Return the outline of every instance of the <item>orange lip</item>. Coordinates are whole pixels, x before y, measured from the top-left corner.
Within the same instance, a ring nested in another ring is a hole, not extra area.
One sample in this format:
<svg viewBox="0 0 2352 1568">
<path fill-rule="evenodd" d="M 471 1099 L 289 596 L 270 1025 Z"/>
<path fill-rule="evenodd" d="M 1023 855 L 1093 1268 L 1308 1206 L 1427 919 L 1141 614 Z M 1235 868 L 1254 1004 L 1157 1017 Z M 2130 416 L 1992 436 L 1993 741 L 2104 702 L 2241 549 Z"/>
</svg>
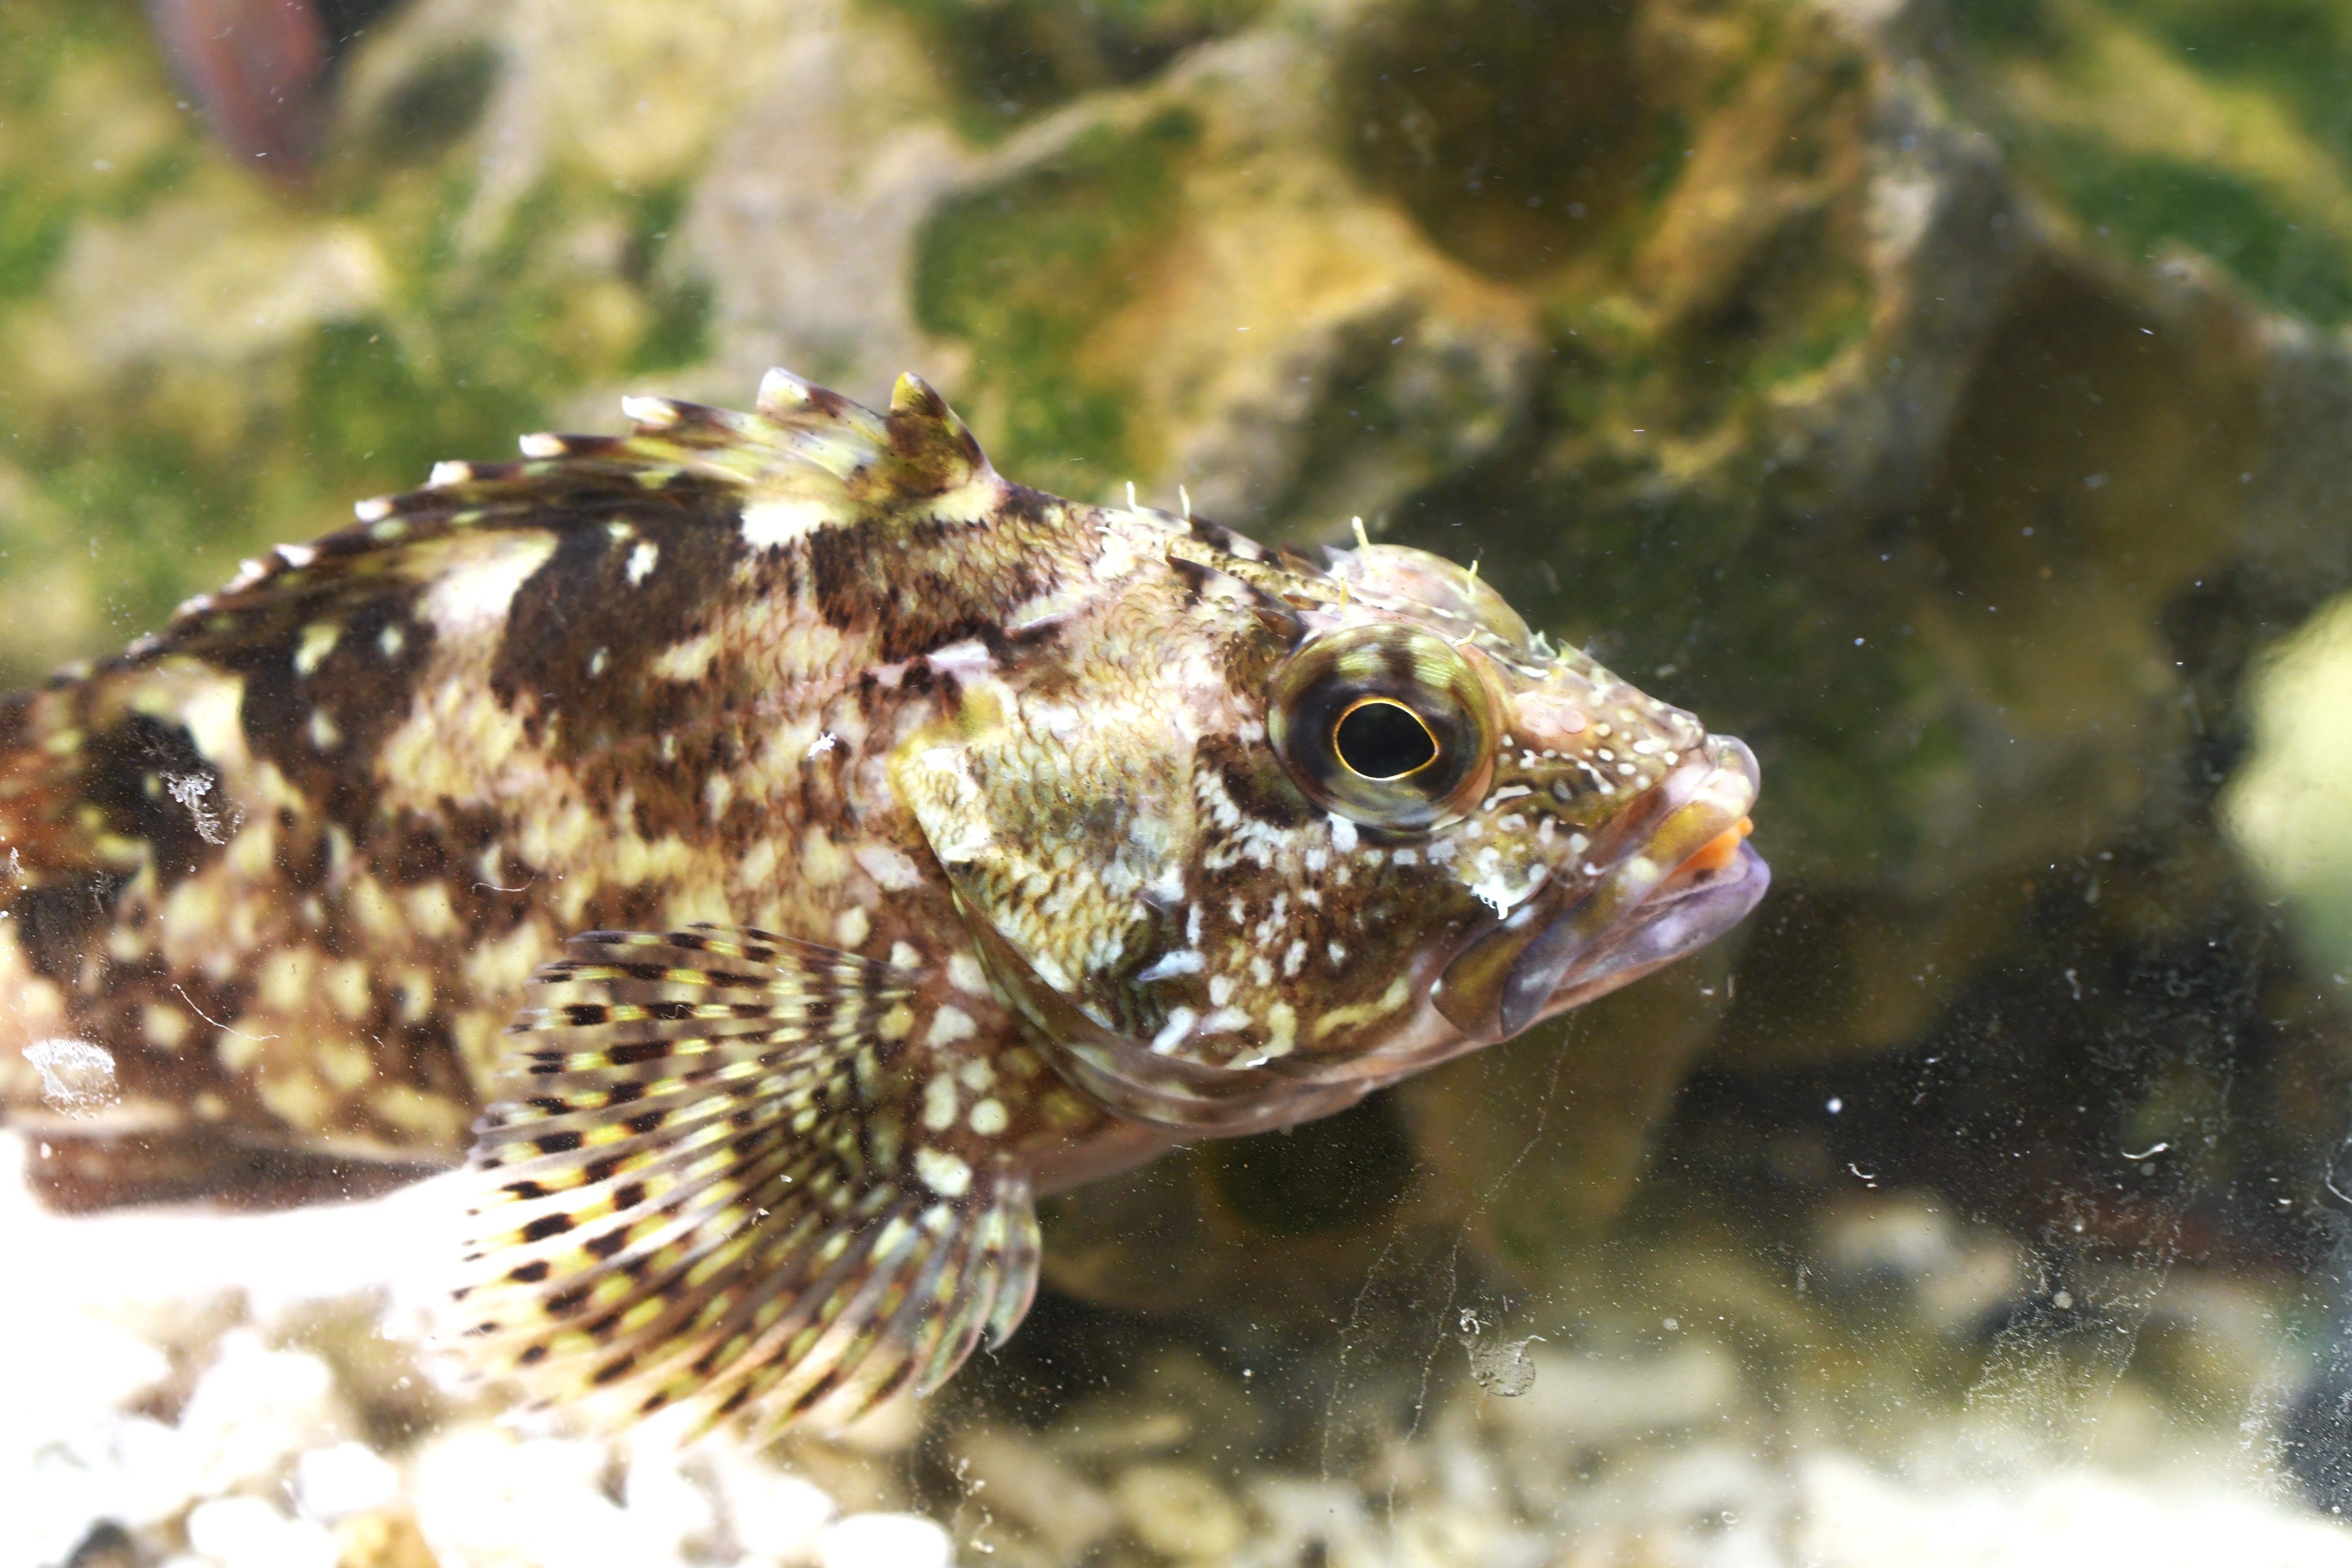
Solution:
<svg viewBox="0 0 2352 1568">
<path fill-rule="evenodd" d="M 1677 868 L 1678 871 L 1713 871 L 1721 869 L 1731 863 L 1742 841 L 1752 830 L 1752 820 L 1745 816 L 1737 824 L 1703 846 Z"/>
</svg>

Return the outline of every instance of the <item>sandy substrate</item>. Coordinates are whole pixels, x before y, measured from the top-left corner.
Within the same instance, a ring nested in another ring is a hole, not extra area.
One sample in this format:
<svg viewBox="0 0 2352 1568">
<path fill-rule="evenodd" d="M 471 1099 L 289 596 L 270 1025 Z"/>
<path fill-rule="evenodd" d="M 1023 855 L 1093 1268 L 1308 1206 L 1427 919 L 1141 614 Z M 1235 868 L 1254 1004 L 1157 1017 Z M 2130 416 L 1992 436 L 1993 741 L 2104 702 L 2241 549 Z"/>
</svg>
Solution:
<svg viewBox="0 0 2352 1568">
<path fill-rule="evenodd" d="M 680 1452 L 654 1426 L 609 1441 L 514 1426 L 424 1342 L 448 1194 L 430 1183 L 377 1202 L 257 1217 L 157 1210 L 68 1221 L 39 1212 L 12 1179 L 0 1197 L 0 1231 L 13 1266 L 5 1310 L 13 1357 L 0 1421 L 0 1568 L 657 1568 L 729 1564 L 874 1568 L 1099 1563 L 1549 1568 L 1688 1564 L 1732 1568 L 2129 1564 L 2352 1565 L 2352 1531 L 2313 1514 L 2280 1483 L 2251 1440 L 2197 1447 L 2156 1421 L 2118 1466 L 2034 1466 L 2028 1438 L 1998 1421 L 1964 1431 L 1932 1419 L 1868 1455 L 1808 1437 L 1805 1412 L 1773 1408 L 1731 1347 L 1697 1332 L 1622 1357 L 1529 1342 L 1487 1368 L 1489 1391 L 1458 1378 L 1417 1431 L 1386 1441 L 1356 1473 L 1224 1471 L 1203 1460 L 1202 1426 L 1221 1399 L 1281 1398 L 1179 1357 L 1108 1408 L 1100 1399 L 1040 1428 L 967 1417 L 952 1430 L 926 1431 L 927 1410 L 902 1405 L 836 1442 L 805 1439 L 756 1455 L 721 1436 Z M 908 1479 L 918 1446 L 959 1481 L 962 1500 L 941 1519 L 917 1512 Z M 2107 1419 L 2129 1426 L 2127 1397 Z"/>
</svg>

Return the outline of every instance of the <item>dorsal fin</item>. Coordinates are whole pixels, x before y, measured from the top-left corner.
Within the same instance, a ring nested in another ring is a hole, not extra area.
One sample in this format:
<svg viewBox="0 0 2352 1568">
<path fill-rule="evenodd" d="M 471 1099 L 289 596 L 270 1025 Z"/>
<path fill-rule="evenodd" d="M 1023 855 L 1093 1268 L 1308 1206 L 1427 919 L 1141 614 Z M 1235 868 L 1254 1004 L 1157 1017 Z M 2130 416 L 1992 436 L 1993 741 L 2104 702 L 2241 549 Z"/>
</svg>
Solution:
<svg viewBox="0 0 2352 1568">
<path fill-rule="evenodd" d="M 1003 488 L 970 432 L 932 389 L 911 374 L 901 378 L 887 416 L 777 370 L 762 382 L 758 413 L 748 414 L 653 396 L 623 399 L 634 429 L 622 437 L 541 434 L 522 437 L 520 461 L 439 463 L 419 489 L 358 501 L 352 525 L 247 561 L 227 584 L 184 602 L 166 626 L 110 661 L 64 671 L 43 690 L 0 700 L 0 858 L 14 848 L 19 878 L 131 868 L 123 822 L 89 819 L 88 807 L 109 789 L 138 788 L 92 772 L 110 763 L 105 736 L 124 722 L 159 664 L 185 656 L 227 670 L 296 659 L 308 630 L 384 618 L 452 569 L 474 570 L 502 548 L 490 537 L 523 530 L 565 537 L 657 502 L 666 514 L 724 520 L 752 545 L 780 543 L 813 531 L 898 511 L 912 520 L 983 517 Z M 386 676 L 422 656 L 421 627 L 408 626 L 401 652 L 369 657 Z M 171 774 L 201 780 L 207 763 L 196 758 Z M 203 816 L 173 805 L 168 812 L 199 824 Z"/>
</svg>

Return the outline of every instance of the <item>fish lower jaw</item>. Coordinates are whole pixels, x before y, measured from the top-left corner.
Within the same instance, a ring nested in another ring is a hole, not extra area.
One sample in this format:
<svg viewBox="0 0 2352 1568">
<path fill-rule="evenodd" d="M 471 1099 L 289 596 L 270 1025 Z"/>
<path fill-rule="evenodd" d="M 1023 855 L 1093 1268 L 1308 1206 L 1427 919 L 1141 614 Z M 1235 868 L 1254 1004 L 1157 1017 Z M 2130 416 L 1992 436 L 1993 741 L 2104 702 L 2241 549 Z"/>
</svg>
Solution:
<svg viewBox="0 0 2352 1568">
<path fill-rule="evenodd" d="M 1623 840 L 1617 853 L 1580 886 L 1559 881 L 1459 953 L 1440 976 L 1431 997 L 1436 1008 L 1474 1043 L 1490 1043 L 1517 1035 L 1541 1019 L 1607 993 L 1709 942 L 1746 916 L 1769 885 L 1769 868 L 1744 841 L 1748 814 L 1758 796 L 1758 771 L 1749 749 L 1735 739 L 1717 736 L 1654 789 L 1645 825 Z"/>
</svg>

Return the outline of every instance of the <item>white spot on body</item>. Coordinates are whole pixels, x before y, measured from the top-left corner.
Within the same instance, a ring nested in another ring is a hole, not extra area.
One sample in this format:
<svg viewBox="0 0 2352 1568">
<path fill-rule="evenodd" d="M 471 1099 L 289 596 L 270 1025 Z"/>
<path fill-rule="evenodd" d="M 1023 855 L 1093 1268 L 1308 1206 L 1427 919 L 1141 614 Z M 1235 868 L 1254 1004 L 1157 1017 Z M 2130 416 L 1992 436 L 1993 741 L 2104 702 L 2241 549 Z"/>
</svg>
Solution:
<svg viewBox="0 0 2352 1568">
<path fill-rule="evenodd" d="M 1189 1035 L 1199 1016 L 1192 1008 L 1181 1006 L 1172 1011 L 1151 1041 L 1150 1049 L 1155 1053 L 1165 1054 L 1176 1048 Z"/>
<path fill-rule="evenodd" d="M 1359 837 L 1355 823 L 1343 816 L 1332 813 L 1328 819 L 1333 845 L 1338 851 L 1343 854 L 1352 853 L 1358 847 Z"/>
<path fill-rule="evenodd" d="M 1205 965 L 1205 956 L 1197 949 L 1186 947 L 1165 954 L 1137 974 L 1137 983 L 1149 984 L 1199 973 Z"/>
<path fill-rule="evenodd" d="M 992 1098 L 979 1101 L 969 1113 L 968 1121 L 971 1131 L 980 1136 L 993 1137 L 1003 1133 L 1009 1124 L 1009 1116 L 1002 1102 Z"/>
<path fill-rule="evenodd" d="M 556 549 L 554 535 L 542 530 L 521 532 L 478 536 L 471 541 L 470 559 L 446 571 L 433 580 L 420 602 L 421 616 L 444 639 L 468 638 L 500 630 L 504 626 L 514 597 L 522 584 L 544 563 Z"/>
<path fill-rule="evenodd" d="M 925 1088 L 921 1124 L 928 1130 L 935 1132 L 944 1131 L 956 1121 L 960 1102 L 956 1085 L 951 1075 L 941 1073 L 929 1079 Z"/>
<path fill-rule="evenodd" d="M 922 880 L 921 871 L 907 855 L 887 845 L 867 842 L 853 851 L 853 858 L 880 889 L 886 891 L 905 891 L 919 886 Z"/>
<path fill-rule="evenodd" d="M 1296 1041 L 1296 1010 L 1286 1002 L 1276 1001 L 1269 1005 L 1266 1015 L 1268 1036 L 1265 1057 L 1271 1058 L 1288 1054 L 1294 1047 Z"/>
<path fill-rule="evenodd" d="M 658 545 L 651 541 L 639 541 L 632 550 L 625 567 L 625 575 L 631 586 L 640 586 L 656 567 L 660 553 Z"/>
<path fill-rule="evenodd" d="M 377 640 L 378 648 L 383 657 L 388 659 L 396 658 L 405 647 L 405 634 L 398 624 L 386 624 L 379 634 Z"/>
<path fill-rule="evenodd" d="M 836 917 L 835 929 L 836 944 L 845 950 L 853 951 L 862 945 L 871 932 L 870 918 L 863 909 L 853 906 Z"/>
<path fill-rule="evenodd" d="M 142 1027 L 144 1037 L 149 1045 L 166 1051 L 175 1051 L 187 1037 L 191 1027 L 187 1016 L 176 1008 L 165 1005 L 150 1003 L 142 1009 Z"/>
<path fill-rule="evenodd" d="M 973 1037 L 978 1033 L 976 1024 L 968 1014 L 950 1005 L 942 1005 L 936 1013 L 926 1038 L 926 1044 L 934 1047 Z"/>
<path fill-rule="evenodd" d="M 705 633 L 668 647 L 648 662 L 649 672 L 657 678 L 677 684 L 694 684 L 704 680 L 719 649 L 719 639 L 715 633 Z M 653 545 L 640 545 L 640 550 L 651 550 Z"/>
<path fill-rule="evenodd" d="M 341 732 L 328 710 L 323 706 L 312 709 L 309 723 L 309 737 L 314 750 L 324 752 L 335 749 L 342 739 Z"/>
<path fill-rule="evenodd" d="M 342 628 L 338 622 L 313 622 L 302 629 L 293 658 L 293 667 L 298 676 L 306 678 L 314 673 L 340 640 Z"/>
<path fill-rule="evenodd" d="M 977 996 L 988 994 L 986 976 L 975 956 L 968 951 L 960 951 L 950 955 L 948 963 L 947 973 L 950 986 L 965 994 Z"/>
<path fill-rule="evenodd" d="M 739 533 L 743 543 L 753 550 L 777 549 L 837 520 L 837 511 L 824 501 L 808 498 L 787 497 L 759 500 L 743 509 Z"/>
<path fill-rule="evenodd" d="M 919 1147 L 913 1155 L 918 1175 L 929 1189 L 942 1197 L 951 1199 L 960 1198 L 968 1190 L 972 1173 L 970 1165 L 958 1156 L 946 1151 L 929 1147 Z"/>
<path fill-rule="evenodd" d="M 996 669 L 995 660 L 986 644 L 976 638 L 967 638 L 935 649 L 924 657 L 924 661 L 935 673 L 952 674 L 969 680 L 991 674 Z"/>
</svg>

